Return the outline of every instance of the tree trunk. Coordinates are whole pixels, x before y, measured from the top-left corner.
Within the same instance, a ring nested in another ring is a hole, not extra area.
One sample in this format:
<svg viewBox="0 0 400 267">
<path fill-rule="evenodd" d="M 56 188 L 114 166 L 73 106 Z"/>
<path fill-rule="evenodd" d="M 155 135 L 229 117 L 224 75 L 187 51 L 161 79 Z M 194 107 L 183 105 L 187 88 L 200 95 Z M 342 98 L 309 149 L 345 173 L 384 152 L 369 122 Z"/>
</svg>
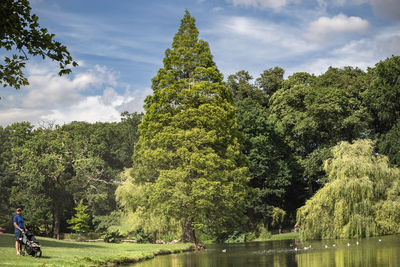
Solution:
<svg viewBox="0 0 400 267">
<path fill-rule="evenodd" d="M 59 207 L 56 203 L 54 206 L 53 222 L 54 220 L 54 232 L 53 237 L 58 239 L 59 241 L 60 237 L 60 212 Z"/>
<path fill-rule="evenodd" d="M 314 191 L 313 188 L 313 182 L 309 176 L 308 181 L 308 191 L 309 197 L 312 197 L 314 192 L 312 191 Z"/>
<path fill-rule="evenodd" d="M 158 231 L 155 231 L 152 233 L 153 237 L 153 243 L 156 243 L 157 239 L 157 235 Z"/>
<path fill-rule="evenodd" d="M 194 243 L 196 244 L 197 242 L 194 229 L 192 228 L 192 224 L 191 220 L 187 218 L 184 223 L 182 235 L 182 242 L 189 242 Z"/>
</svg>

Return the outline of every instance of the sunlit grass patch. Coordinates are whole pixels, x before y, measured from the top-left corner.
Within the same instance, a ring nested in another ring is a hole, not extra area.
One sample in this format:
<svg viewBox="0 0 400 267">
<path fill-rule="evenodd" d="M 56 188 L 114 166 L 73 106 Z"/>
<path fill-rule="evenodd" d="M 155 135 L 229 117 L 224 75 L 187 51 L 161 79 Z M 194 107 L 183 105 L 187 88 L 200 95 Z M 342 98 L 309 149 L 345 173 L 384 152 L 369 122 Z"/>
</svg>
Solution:
<svg viewBox="0 0 400 267">
<path fill-rule="evenodd" d="M 14 235 L 9 234 L 0 234 L 0 266 L 83 266 L 104 265 L 110 263 L 114 264 L 127 263 L 131 263 L 147 259 L 152 258 L 156 255 L 162 254 L 175 253 L 190 250 L 193 244 L 186 243 L 166 244 L 141 244 L 129 243 L 113 244 L 101 242 L 78 242 L 62 241 L 49 238 L 37 237 L 42 247 L 43 255 L 41 258 L 35 258 L 28 256 L 21 257 L 16 255 Z"/>
</svg>

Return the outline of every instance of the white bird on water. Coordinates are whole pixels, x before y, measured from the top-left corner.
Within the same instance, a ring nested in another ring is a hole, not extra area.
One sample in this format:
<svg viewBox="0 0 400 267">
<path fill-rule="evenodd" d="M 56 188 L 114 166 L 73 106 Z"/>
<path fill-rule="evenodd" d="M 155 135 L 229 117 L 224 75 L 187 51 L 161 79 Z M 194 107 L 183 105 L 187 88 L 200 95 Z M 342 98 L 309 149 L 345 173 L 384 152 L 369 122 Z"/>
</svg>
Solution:
<svg viewBox="0 0 400 267">
<path fill-rule="evenodd" d="M 350 243 L 347 243 L 347 246 L 350 246 Z"/>
<path fill-rule="evenodd" d="M 224 249 L 221 251 L 225 253 L 226 251 L 226 249 Z"/>
<path fill-rule="evenodd" d="M 356 245 L 359 245 L 359 242 L 357 240 Z"/>
<path fill-rule="evenodd" d="M 328 245 L 325 245 L 325 248 L 328 248 Z"/>
<path fill-rule="evenodd" d="M 380 239 L 377 241 L 381 242 L 383 240 Z"/>
</svg>

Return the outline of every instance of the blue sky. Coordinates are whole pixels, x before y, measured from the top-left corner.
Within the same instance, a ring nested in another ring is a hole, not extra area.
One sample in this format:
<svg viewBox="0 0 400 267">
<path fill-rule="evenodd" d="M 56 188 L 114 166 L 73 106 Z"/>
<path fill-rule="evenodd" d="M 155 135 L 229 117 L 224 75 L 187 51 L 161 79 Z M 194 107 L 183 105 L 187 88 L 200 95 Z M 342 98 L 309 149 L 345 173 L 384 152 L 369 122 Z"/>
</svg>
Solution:
<svg viewBox="0 0 400 267">
<path fill-rule="evenodd" d="M 325 72 L 329 66 L 339 67 L 352 66 L 365 69 L 392 55 L 400 55 L 400 0 L 215 0 L 175 0 L 171 1 L 155 0 L 31 0 L 32 12 L 38 15 L 40 25 L 56 35 L 55 39 L 66 45 L 74 59 L 80 64 L 71 75 L 59 77 L 57 73 L 57 65 L 50 61 L 31 57 L 25 72 L 31 84 L 21 89 L 5 88 L 0 89 L 0 125 L 4 126 L 19 121 L 29 121 L 36 125 L 49 123 L 64 124 L 75 120 L 92 122 L 101 121 L 119 121 L 122 110 L 143 112 L 143 99 L 151 93 L 151 79 L 162 65 L 165 49 L 169 48 L 186 9 L 196 18 L 196 24 L 200 32 L 200 38 L 208 42 L 216 64 L 225 77 L 243 69 L 249 71 L 256 79 L 264 70 L 277 66 L 284 68 L 287 76 L 300 71 L 318 74 Z M 0 57 L 5 52 L 0 49 Z"/>
</svg>

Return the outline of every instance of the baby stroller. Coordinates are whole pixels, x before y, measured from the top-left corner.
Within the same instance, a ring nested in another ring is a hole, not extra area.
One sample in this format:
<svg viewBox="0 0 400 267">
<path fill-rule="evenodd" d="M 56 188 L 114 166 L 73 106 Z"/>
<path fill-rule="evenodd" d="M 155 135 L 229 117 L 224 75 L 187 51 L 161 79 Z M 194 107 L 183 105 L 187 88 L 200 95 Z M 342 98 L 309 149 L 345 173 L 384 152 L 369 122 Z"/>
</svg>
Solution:
<svg viewBox="0 0 400 267">
<path fill-rule="evenodd" d="M 21 242 L 23 246 L 24 244 L 24 248 L 26 252 L 26 253 L 34 257 L 41 257 L 42 253 L 41 248 L 39 242 L 37 242 L 36 238 L 31 233 L 27 232 L 23 232 L 22 235 L 22 240 Z"/>
</svg>

